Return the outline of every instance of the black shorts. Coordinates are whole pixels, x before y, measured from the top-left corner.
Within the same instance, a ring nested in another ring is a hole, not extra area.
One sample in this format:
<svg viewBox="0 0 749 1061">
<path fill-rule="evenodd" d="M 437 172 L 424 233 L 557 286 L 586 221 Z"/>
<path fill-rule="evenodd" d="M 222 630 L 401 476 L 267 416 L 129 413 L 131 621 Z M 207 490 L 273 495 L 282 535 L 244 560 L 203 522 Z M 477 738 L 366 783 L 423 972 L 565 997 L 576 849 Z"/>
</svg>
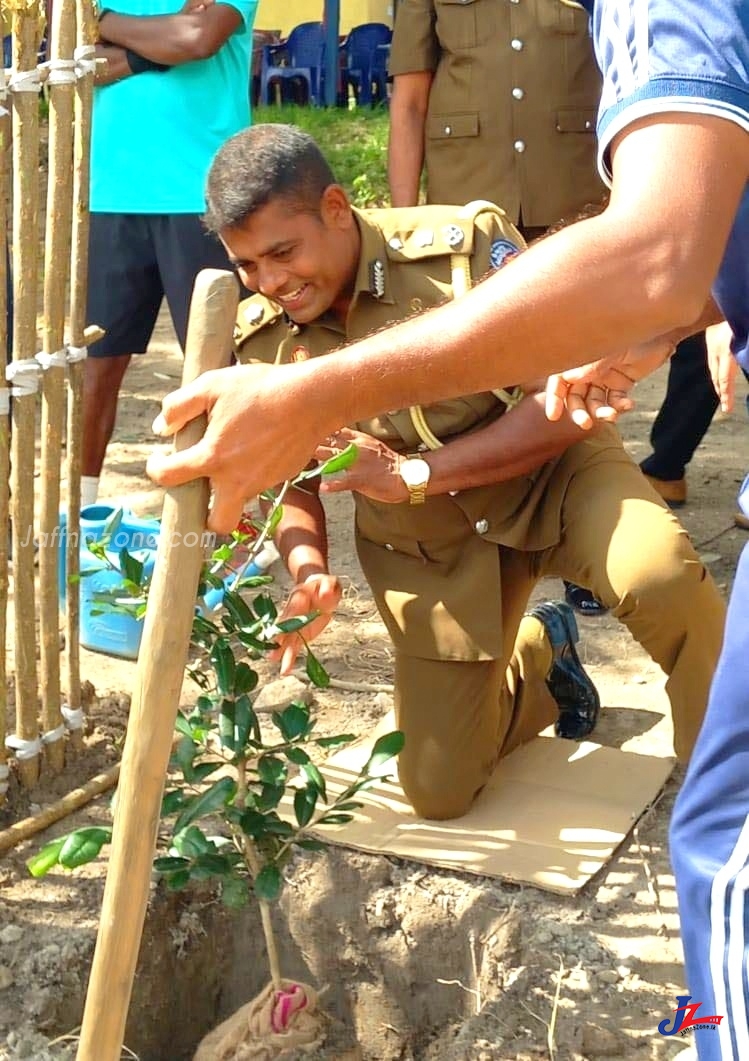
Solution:
<svg viewBox="0 0 749 1061">
<path fill-rule="evenodd" d="M 153 331 L 162 300 L 166 298 L 179 342 L 184 350 L 189 307 L 195 276 L 204 268 L 231 269 L 225 250 L 218 239 L 206 231 L 198 214 L 141 214 L 91 213 L 90 223 L 87 323 L 100 325 L 106 332 L 105 337 L 88 348 L 89 356 L 102 357 L 144 353 Z"/>
</svg>

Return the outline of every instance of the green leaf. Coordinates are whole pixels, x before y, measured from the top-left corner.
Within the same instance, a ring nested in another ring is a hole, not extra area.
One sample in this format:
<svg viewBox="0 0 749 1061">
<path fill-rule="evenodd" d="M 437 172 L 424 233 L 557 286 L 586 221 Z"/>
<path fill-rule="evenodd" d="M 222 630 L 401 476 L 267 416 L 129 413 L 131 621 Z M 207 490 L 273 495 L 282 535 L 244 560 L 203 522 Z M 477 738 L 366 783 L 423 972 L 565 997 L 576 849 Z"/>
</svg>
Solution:
<svg viewBox="0 0 749 1061">
<path fill-rule="evenodd" d="M 257 771 L 261 781 L 265 784 L 276 786 L 285 784 L 288 774 L 288 769 L 286 764 L 282 759 L 269 755 L 265 755 L 260 758 L 257 765 Z"/>
<path fill-rule="evenodd" d="M 356 736 L 352 734 L 341 734 L 341 735 L 317 738 L 315 740 L 315 744 L 323 748 L 335 748 L 350 743 L 356 739 Z"/>
<path fill-rule="evenodd" d="M 353 818 L 353 814 L 343 813 L 331 812 L 318 820 L 317 824 L 321 825 L 344 824 L 350 822 Z"/>
<path fill-rule="evenodd" d="M 196 826 L 191 826 L 174 834 L 174 846 L 180 854 L 188 858 L 195 858 L 203 854 L 216 851 L 215 844 L 206 838 L 202 831 Z"/>
<path fill-rule="evenodd" d="M 306 656 L 305 670 L 307 675 L 315 686 L 319 688 L 327 688 L 330 684 L 330 678 L 327 672 L 309 647 L 305 642 Z"/>
<path fill-rule="evenodd" d="M 109 828 L 89 827 L 77 830 L 67 836 L 58 856 L 59 863 L 66 868 L 72 869 L 87 863 L 96 858 L 104 844 L 110 842 L 113 831 Z"/>
<path fill-rule="evenodd" d="M 26 865 L 31 875 L 36 878 L 40 878 L 46 875 L 54 866 L 58 864 L 60 852 L 67 838 L 68 837 L 62 837 L 49 843 L 33 856 L 27 860 Z"/>
<path fill-rule="evenodd" d="M 243 812 L 240 819 L 240 826 L 245 834 L 253 839 L 259 839 L 267 833 L 269 820 L 268 815 L 259 813 L 257 810 L 249 809 Z"/>
<path fill-rule="evenodd" d="M 239 752 L 243 751 L 246 746 L 248 738 L 256 720 L 256 717 L 249 700 L 247 696 L 243 695 L 237 699 L 235 706 L 235 750 Z"/>
<path fill-rule="evenodd" d="M 275 809 L 285 794 L 285 785 L 263 784 L 261 791 L 257 799 L 257 808 L 262 811 L 267 811 Z"/>
<path fill-rule="evenodd" d="M 164 876 L 166 887 L 175 891 L 183 889 L 189 884 L 190 878 L 190 874 L 189 869 L 184 869 Z"/>
<path fill-rule="evenodd" d="M 286 741 L 292 741 L 306 734 L 311 729 L 310 722 L 310 709 L 305 705 L 294 701 L 282 711 L 272 713 L 272 720 Z"/>
<path fill-rule="evenodd" d="M 287 758 L 293 763 L 297 765 L 302 765 L 307 763 L 310 761 L 308 753 L 300 747 L 296 746 L 290 748 L 285 751 Z"/>
<path fill-rule="evenodd" d="M 353 465 L 356 461 L 358 457 L 358 449 L 355 444 L 351 443 L 340 453 L 330 458 L 320 466 L 319 471 L 320 475 L 326 475 L 345 470 Z"/>
<path fill-rule="evenodd" d="M 405 742 L 404 734 L 400 731 L 394 731 L 381 737 L 376 742 L 369 758 L 362 770 L 360 776 L 371 774 L 386 762 L 399 754 L 403 747 Z"/>
<path fill-rule="evenodd" d="M 175 731 L 192 740 L 192 727 L 182 712 L 178 712 L 175 724 Z"/>
<path fill-rule="evenodd" d="M 226 610 L 237 628 L 245 628 L 253 625 L 256 620 L 246 602 L 238 593 L 234 592 L 226 591 L 223 598 L 223 605 Z"/>
<path fill-rule="evenodd" d="M 307 787 L 297 790 L 294 797 L 294 809 L 297 822 L 300 828 L 306 826 L 312 818 L 315 810 L 318 795 L 315 790 Z"/>
<path fill-rule="evenodd" d="M 121 570 L 126 580 L 132 583 L 133 587 L 127 587 L 131 593 L 134 586 L 136 591 L 142 587 L 144 564 L 139 560 L 130 554 L 126 548 L 122 548 L 119 554 L 119 558 Z"/>
<path fill-rule="evenodd" d="M 294 841 L 295 845 L 306 850 L 318 852 L 325 849 L 325 845 L 320 841 L 308 838 L 301 838 Z"/>
<path fill-rule="evenodd" d="M 210 661 L 214 669 L 219 689 L 223 695 L 228 696 L 232 693 L 234 686 L 234 678 L 236 665 L 233 652 L 230 645 L 226 639 L 220 638 L 214 644 L 210 653 Z"/>
<path fill-rule="evenodd" d="M 232 866 L 230 860 L 225 856 L 216 852 L 200 855 L 190 868 L 191 879 L 200 880 L 205 880 L 215 877 L 228 877 L 232 872 Z"/>
<path fill-rule="evenodd" d="M 224 905 L 232 909 L 239 909 L 247 905 L 249 900 L 249 894 L 247 881 L 237 877 L 230 877 L 222 881 L 221 890 L 221 898 Z"/>
<path fill-rule="evenodd" d="M 307 778 L 308 782 L 322 798 L 327 803 L 327 797 L 325 781 L 318 767 L 314 763 L 310 762 L 301 766 L 301 770 Z"/>
<path fill-rule="evenodd" d="M 229 777 L 223 777 L 216 782 L 205 792 L 189 801 L 175 823 L 175 834 L 185 828 L 192 822 L 203 816 L 213 813 L 233 799 L 236 793 L 237 786 L 235 781 Z"/>
<path fill-rule="evenodd" d="M 197 746 L 191 736 L 185 736 L 177 744 L 174 750 L 174 758 L 185 777 L 188 782 L 192 780 L 192 767 L 193 761 L 198 751 Z"/>
<path fill-rule="evenodd" d="M 267 623 L 274 623 L 277 617 L 277 610 L 275 605 L 271 598 L 265 594 L 261 594 L 256 597 L 254 601 L 254 609 L 257 616 Z"/>
<path fill-rule="evenodd" d="M 242 661 L 237 664 L 235 673 L 233 690 L 235 697 L 252 692 L 256 688 L 259 679 L 257 674 L 247 663 Z"/>
<path fill-rule="evenodd" d="M 317 609 L 303 616 L 295 616 L 285 620 L 279 621 L 276 625 L 279 632 L 286 633 L 296 632 L 309 624 L 321 614 Z"/>
<path fill-rule="evenodd" d="M 153 868 L 157 873 L 164 874 L 169 874 L 179 870 L 186 869 L 189 865 L 189 860 L 183 857 L 171 856 L 163 856 L 154 859 Z"/>
<path fill-rule="evenodd" d="M 277 866 L 271 864 L 263 866 L 254 881 L 254 888 L 257 898 L 268 903 L 274 901 L 279 897 L 283 883 L 281 874 Z"/>
<path fill-rule="evenodd" d="M 175 789 L 167 792 L 163 796 L 161 808 L 160 817 L 164 818 L 176 813 L 185 805 L 186 793 L 181 789 Z"/>
</svg>

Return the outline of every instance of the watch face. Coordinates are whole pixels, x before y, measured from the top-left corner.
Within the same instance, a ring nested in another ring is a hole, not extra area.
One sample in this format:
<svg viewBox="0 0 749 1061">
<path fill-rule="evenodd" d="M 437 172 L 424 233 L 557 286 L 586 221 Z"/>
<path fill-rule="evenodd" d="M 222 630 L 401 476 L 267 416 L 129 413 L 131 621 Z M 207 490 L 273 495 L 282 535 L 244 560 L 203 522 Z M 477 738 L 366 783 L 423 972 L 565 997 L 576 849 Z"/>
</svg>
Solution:
<svg viewBox="0 0 749 1061">
<path fill-rule="evenodd" d="M 410 487 L 418 487 L 426 484 L 429 480 L 431 470 L 429 464 L 425 461 L 419 458 L 406 459 L 401 465 L 400 470 L 401 476 L 405 484 Z"/>
</svg>

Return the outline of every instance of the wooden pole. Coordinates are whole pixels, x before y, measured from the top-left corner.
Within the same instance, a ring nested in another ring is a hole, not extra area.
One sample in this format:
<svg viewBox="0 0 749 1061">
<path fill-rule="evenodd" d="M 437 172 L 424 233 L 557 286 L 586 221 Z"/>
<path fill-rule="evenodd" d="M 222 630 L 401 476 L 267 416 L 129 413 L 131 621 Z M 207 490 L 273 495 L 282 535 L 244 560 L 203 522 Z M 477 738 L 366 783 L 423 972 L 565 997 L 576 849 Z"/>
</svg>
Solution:
<svg viewBox="0 0 749 1061">
<path fill-rule="evenodd" d="M 34 520 L 35 408 L 33 364 L 37 349 L 36 322 L 38 256 L 39 144 L 37 42 L 41 11 L 38 0 L 25 0 L 13 6 L 13 71 L 10 84 L 12 92 L 14 162 L 13 179 L 13 284 L 14 306 L 13 367 L 24 373 L 15 379 L 16 394 L 12 407 L 11 472 L 11 496 L 15 626 L 14 632 L 15 654 L 16 731 L 14 736 L 20 780 L 25 787 L 33 787 L 39 775 L 37 704 L 34 556 L 33 530 Z"/>
<path fill-rule="evenodd" d="M 59 594 L 58 590 L 60 477 L 65 410 L 65 376 L 67 364 L 65 345 L 65 318 L 71 250 L 73 133 L 74 98 L 76 77 L 73 56 L 76 39 L 76 19 L 75 0 L 55 0 L 52 10 L 51 39 L 51 63 L 48 77 L 49 93 L 49 155 L 45 237 L 43 340 L 44 367 L 42 397 L 41 440 L 41 474 L 39 576 L 40 614 L 41 712 L 45 746 L 45 761 L 52 774 L 61 772 L 64 765 L 65 731 L 60 701 Z"/>
<path fill-rule="evenodd" d="M 73 218 L 70 319 L 69 328 L 71 348 L 81 351 L 85 348 L 86 304 L 88 264 L 91 117 L 95 70 L 93 48 L 96 37 L 96 21 L 91 0 L 76 0 L 77 28 L 77 53 L 81 64 L 75 96 Z M 67 703 L 65 707 L 72 749 L 80 751 L 83 746 L 83 727 L 80 670 L 80 587 L 78 579 L 80 568 L 80 520 L 82 443 L 83 361 L 70 361 L 68 373 L 67 461 L 66 627 L 66 665 Z"/>
<path fill-rule="evenodd" d="M 150 588 L 123 758 L 114 824 L 113 843 L 92 970 L 83 1017 L 77 1061 L 119 1061 L 147 902 L 162 794 L 190 638 L 197 587 L 203 557 L 202 538 L 207 513 L 208 485 L 204 479 L 166 492 L 153 581 Z M 196 280 L 188 327 L 183 382 L 189 381 L 206 370 L 228 364 L 237 303 L 237 284 L 232 274 L 205 269 Z M 200 439 L 205 424 L 198 419 L 187 426 L 175 440 L 179 450 Z"/>
<path fill-rule="evenodd" d="M 7 633 L 8 577 L 9 501 L 8 487 L 9 477 L 9 399 L 4 370 L 8 345 L 7 318 L 8 309 L 7 300 L 7 227 L 8 171 L 10 159 L 10 117 L 7 107 L 5 71 L 0 67 L 0 356 L 4 368 L 0 382 L 0 808 L 4 804 L 7 790 L 8 776 L 7 753 L 5 745 L 7 705 L 6 641 Z"/>
</svg>

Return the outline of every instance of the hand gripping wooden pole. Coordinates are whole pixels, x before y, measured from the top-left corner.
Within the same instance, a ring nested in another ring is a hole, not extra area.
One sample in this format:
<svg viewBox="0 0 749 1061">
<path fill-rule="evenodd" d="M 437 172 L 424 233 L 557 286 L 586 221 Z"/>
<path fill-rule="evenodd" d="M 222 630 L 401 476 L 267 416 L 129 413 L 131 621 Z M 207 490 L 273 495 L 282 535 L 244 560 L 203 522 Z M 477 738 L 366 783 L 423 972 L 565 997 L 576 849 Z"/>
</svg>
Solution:
<svg viewBox="0 0 749 1061">
<path fill-rule="evenodd" d="M 156 561 L 149 595 L 121 769 L 110 861 L 104 893 L 101 917 L 82 1024 L 77 1061 L 119 1061 L 147 902 L 162 795 L 186 661 L 203 552 L 201 539 L 207 515 L 208 487 L 205 479 L 166 492 Z M 197 276 L 188 325 L 183 382 L 189 382 L 204 371 L 228 365 L 238 297 L 237 281 L 231 274 L 208 269 Z M 202 417 L 186 426 L 176 438 L 176 449 L 183 449 L 200 439 L 205 426 Z"/>
</svg>

